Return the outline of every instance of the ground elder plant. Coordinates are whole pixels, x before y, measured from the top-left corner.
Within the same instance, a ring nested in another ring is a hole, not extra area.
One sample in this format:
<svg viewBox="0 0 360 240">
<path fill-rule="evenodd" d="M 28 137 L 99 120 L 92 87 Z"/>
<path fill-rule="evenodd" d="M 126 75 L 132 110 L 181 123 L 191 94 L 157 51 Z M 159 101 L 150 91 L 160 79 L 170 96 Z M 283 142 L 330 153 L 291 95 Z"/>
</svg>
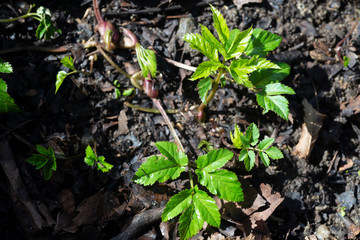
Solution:
<svg viewBox="0 0 360 240">
<path fill-rule="evenodd" d="M 43 171 L 43 175 L 45 180 L 49 180 L 51 178 L 53 170 L 54 171 L 56 171 L 57 167 L 56 160 L 56 158 L 54 150 L 50 147 L 47 149 L 44 147 L 40 145 L 36 145 L 36 148 L 38 152 L 37 154 L 33 154 L 30 158 L 26 159 L 27 162 L 36 167 L 36 170 L 42 169 Z"/>
<path fill-rule="evenodd" d="M 0 113 L 15 112 L 20 111 L 19 107 L 15 104 L 14 99 L 8 94 L 7 89 L 8 91 L 6 82 L 2 79 L 0 77 Z M 10 63 L 6 62 L 1 59 L 0 60 L 0 73 L 4 73 L 9 74 L 14 72 Z"/>
<path fill-rule="evenodd" d="M 215 149 L 204 155 L 200 156 L 195 160 L 195 164 L 190 164 L 187 155 L 183 152 L 178 150 L 177 146 L 173 143 L 167 142 L 157 142 L 156 145 L 162 156 L 153 155 L 148 158 L 146 162 L 142 164 L 135 174 L 133 180 L 137 183 L 147 186 L 158 182 L 162 183 L 170 179 L 173 180 L 179 177 L 181 173 L 188 169 L 190 184 L 190 188 L 181 191 L 172 197 L 166 205 L 162 215 L 162 221 L 167 221 L 181 215 L 179 219 L 179 228 L 180 239 L 187 239 L 195 235 L 203 226 L 205 222 L 214 227 L 220 227 L 221 216 L 215 201 L 207 192 L 199 189 L 204 187 L 212 194 L 217 196 L 221 199 L 234 202 L 243 201 L 243 192 L 239 181 L 235 173 L 221 168 L 233 157 L 233 153 L 225 149 Z M 193 177 L 193 172 L 195 172 L 199 184 L 195 184 Z"/>
<path fill-rule="evenodd" d="M 214 96 L 219 86 L 224 86 L 227 80 L 232 81 L 255 92 L 258 104 L 262 107 L 264 114 L 271 110 L 284 119 L 288 119 L 289 108 L 288 107 L 288 101 L 282 94 L 295 94 L 291 88 L 279 82 L 289 74 L 290 68 L 286 63 L 275 63 L 265 58 L 268 52 L 273 50 L 278 47 L 282 39 L 280 36 L 261 29 L 254 29 L 251 27 L 244 31 L 234 29 L 230 31 L 224 18 L 218 10 L 210 5 L 213 15 L 214 27 L 217 33 L 218 39 L 214 36 L 206 26 L 200 25 L 201 29 L 201 34 L 188 33 L 184 36 L 184 40 L 189 43 L 191 48 L 199 51 L 207 57 L 208 61 L 202 62 L 190 78 L 192 81 L 200 79 L 198 85 L 199 95 L 202 102 L 198 110 L 198 120 L 204 120 L 204 109 Z M 226 78 L 229 74 L 232 78 Z"/>
</svg>

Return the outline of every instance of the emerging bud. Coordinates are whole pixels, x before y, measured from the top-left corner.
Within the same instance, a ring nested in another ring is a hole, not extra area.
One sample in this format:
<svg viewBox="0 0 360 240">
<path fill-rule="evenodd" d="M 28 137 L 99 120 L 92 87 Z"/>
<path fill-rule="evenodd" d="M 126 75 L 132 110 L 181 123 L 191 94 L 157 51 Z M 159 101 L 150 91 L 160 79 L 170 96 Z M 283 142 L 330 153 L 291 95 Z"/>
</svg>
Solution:
<svg viewBox="0 0 360 240">
<path fill-rule="evenodd" d="M 149 78 L 145 78 L 143 85 L 143 89 L 146 94 L 151 98 L 157 98 L 158 96 L 158 89 L 155 85 L 155 81 L 152 79 L 148 77 Z"/>
<path fill-rule="evenodd" d="M 196 118 L 199 122 L 204 122 L 205 120 L 205 114 L 204 109 L 201 109 L 199 108 Z"/>
<path fill-rule="evenodd" d="M 114 27 L 112 23 L 105 21 L 103 21 L 96 26 L 96 29 L 99 33 L 105 45 L 106 50 L 110 51 L 115 49 L 119 46 L 118 45 L 120 38 L 120 34 L 118 30 Z"/>
<path fill-rule="evenodd" d="M 138 41 L 134 33 L 131 31 L 125 28 L 121 28 L 122 36 L 122 37 L 119 43 L 120 48 L 131 49 L 135 49 L 136 44 Z"/>
</svg>

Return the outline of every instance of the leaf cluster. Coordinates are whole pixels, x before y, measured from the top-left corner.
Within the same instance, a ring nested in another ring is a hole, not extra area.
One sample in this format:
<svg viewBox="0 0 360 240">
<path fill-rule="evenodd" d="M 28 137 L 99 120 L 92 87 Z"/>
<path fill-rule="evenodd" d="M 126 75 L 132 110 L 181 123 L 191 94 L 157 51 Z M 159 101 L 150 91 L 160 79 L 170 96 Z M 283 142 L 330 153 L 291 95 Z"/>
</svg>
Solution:
<svg viewBox="0 0 360 240">
<path fill-rule="evenodd" d="M 258 104 L 264 109 L 264 114 L 271 110 L 281 117 L 287 120 L 289 111 L 287 99 L 281 94 L 295 94 L 292 89 L 280 83 L 290 72 L 290 67 L 284 63 L 274 63 L 264 58 L 268 52 L 273 50 L 278 47 L 281 42 L 282 38 L 277 35 L 261 29 L 254 29 L 251 27 L 244 31 L 234 29 L 230 31 L 223 16 L 217 9 L 210 5 L 213 15 L 214 27 L 217 33 L 218 39 L 214 36 L 206 26 L 200 25 L 201 30 L 201 34 L 188 33 L 184 36 L 184 40 L 190 44 L 190 47 L 197 50 L 206 56 L 209 60 L 201 63 L 193 74 L 190 80 L 194 80 L 201 79 L 197 85 L 201 101 L 207 105 L 206 97 L 215 84 L 218 85 L 222 75 L 230 74 L 234 82 L 238 84 L 246 87 L 256 92 L 257 100 Z M 219 57 L 219 52 L 222 57 Z M 217 76 L 214 80 L 215 74 Z"/>
<path fill-rule="evenodd" d="M 183 190 L 171 198 L 167 204 L 162 215 L 162 220 L 167 221 L 181 214 L 179 221 L 179 225 L 180 239 L 187 239 L 196 234 L 202 227 L 205 221 L 212 226 L 220 227 L 220 214 L 214 200 L 204 191 L 200 190 L 198 185 L 193 186 L 192 179 L 190 179 L 192 188 Z M 215 149 L 206 154 L 201 156 L 195 161 L 196 165 L 195 173 L 197 176 L 199 184 L 206 188 L 209 192 L 219 197 L 228 201 L 243 201 L 243 194 L 241 186 L 235 173 L 221 168 L 233 157 L 233 153 L 225 149 Z M 153 184 L 157 181 L 164 182 L 170 179 L 174 180 L 189 167 L 189 162 L 188 158 L 183 152 L 179 151 L 177 147 L 174 143 L 166 142 L 157 142 L 156 145 L 162 155 L 160 156 L 154 155 L 148 158 L 140 167 L 135 174 L 133 180 L 137 183 L 147 186 Z"/>
<path fill-rule="evenodd" d="M 62 31 L 54 26 L 51 20 L 51 14 L 50 10 L 41 6 L 37 9 L 36 14 L 37 17 L 33 17 L 36 19 L 40 22 L 36 31 L 36 37 L 39 39 L 43 39 L 41 38 L 48 39 L 52 39 L 50 38 L 56 34 L 54 33 L 58 33 L 60 34 L 63 32 Z"/>
<path fill-rule="evenodd" d="M 7 86 L 6 82 L 2 79 L 0 77 L 0 113 L 3 113 L 20 111 L 19 107 L 15 104 L 14 100 L 7 92 Z M 10 63 L 3 61 L 5 60 L 0 59 L 0 73 L 12 73 L 13 71 L 12 67 L 10 64 Z"/>
<path fill-rule="evenodd" d="M 27 162 L 36 167 L 36 171 L 42 168 L 44 177 L 45 180 L 49 180 L 51 178 L 53 170 L 55 172 L 57 167 L 56 163 L 56 159 L 54 151 L 50 146 L 48 149 L 40 145 L 36 145 L 36 148 L 38 152 L 38 154 L 33 154 L 31 158 L 26 159 Z"/>
<path fill-rule="evenodd" d="M 103 172 L 107 172 L 112 169 L 113 165 L 106 162 L 104 156 L 97 156 L 97 155 L 90 146 L 87 146 L 85 153 L 86 153 L 86 158 L 85 156 L 84 161 L 87 165 L 92 166 L 96 166 L 97 168 L 97 170 L 101 170 Z"/>
<path fill-rule="evenodd" d="M 270 163 L 270 158 L 275 160 L 283 158 L 283 154 L 277 147 L 271 146 L 275 140 L 272 138 L 265 138 L 259 142 L 259 135 L 260 137 L 259 131 L 256 125 L 253 122 L 246 130 L 243 134 L 235 123 L 235 128 L 234 133 L 230 133 L 230 137 L 233 144 L 237 149 L 241 150 L 239 156 L 239 161 L 243 161 L 245 166 L 246 170 L 249 171 L 254 167 L 255 163 L 256 156 L 255 152 L 257 152 L 264 165 L 268 167 Z"/>
</svg>

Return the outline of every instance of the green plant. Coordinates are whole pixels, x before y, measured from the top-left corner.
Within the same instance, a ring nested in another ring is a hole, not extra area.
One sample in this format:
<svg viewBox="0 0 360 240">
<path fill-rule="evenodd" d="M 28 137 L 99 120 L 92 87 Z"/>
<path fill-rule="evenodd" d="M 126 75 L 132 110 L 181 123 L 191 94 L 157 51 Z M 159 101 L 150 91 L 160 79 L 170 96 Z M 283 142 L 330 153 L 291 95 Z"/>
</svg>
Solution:
<svg viewBox="0 0 360 240">
<path fill-rule="evenodd" d="M 49 39 L 57 33 L 61 34 L 61 30 L 55 27 L 52 22 L 51 19 L 51 14 L 50 10 L 41 6 L 39 7 L 35 13 L 31 11 L 35 5 L 33 4 L 31 5 L 30 5 L 28 10 L 26 14 L 14 18 L 4 19 L 0 19 L 0 22 L 4 22 L 3 23 L 15 21 L 19 19 L 24 19 L 30 17 L 31 17 L 36 20 L 39 21 L 39 24 L 36 31 L 36 37 L 39 39 Z"/>
<path fill-rule="evenodd" d="M 40 145 L 36 145 L 36 148 L 38 152 L 38 154 L 33 154 L 31 158 L 26 159 L 27 162 L 35 166 L 37 170 L 42 168 L 43 170 L 44 178 L 45 180 L 49 180 L 51 178 L 53 170 L 54 171 L 56 171 L 56 159 L 55 155 L 54 150 L 50 147 L 47 149 Z"/>
<path fill-rule="evenodd" d="M 181 214 L 179 219 L 180 225 L 179 224 L 180 239 L 187 239 L 196 234 L 202 228 L 205 221 L 212 226 L 219 227 L 221 219 L 219 210 L 214 200 L 204 191 L 199 189 L 198 185 L 194 183 L 192 175 L 194 171 L 197 176 L 198 182 L 203 186 L 211 193 L 222 199 L 229 201 L 243 201 L 243 192 L 239 181 L 235 173 L 221 168 L 233 157 L 233 153 L 225 149 L 215 149 L 204 155 L 198 157 L 194 164 L 189 163 L 188 157 L 183 151 L 179 151 L 177 147 L 174 143 L 166 142 L 157 142 L 156 145 L 162 156 L 152 155 L 140 167 L 135 174 L 133 181 L 146 186 L 154 184 L 156 181 L 160 182 L 164 182 L 170 179 L 174 180 L 179 177 L 181 173 L 188 169 L 190 184 L 190 188 L 183 190 L 172 197 L 166 205 L 162 215 L 162 221 L 167 221 Z"/>
<path fill-rule="evenodd" d="M 100 170 L 103 172 L 107 172 L 112 169 L 113 165 L 110 164 L 105 161 L 105 157 L 103 156 L 97 156 L 96 151 L 92 151 L 94 150 L 89 146 L 87 146 L 86 151 L 86 157 L 84 158 L 84 162 L 88 165 L 94 167 L 92 166 L 96 166 L 98 170 Z"/>
<path fill-rule="evenodd" d="M 253 122 L 246 130 L 243 134 L 239 129 L 239 127 L 235 124 L 234 134 L 230 133 L 230 137 L 233 144 L 236 148 L 240 150 L 239 161 L 243 161 L 245 166 L 246 170 L 249 171 L 254 167 L 255 163 L 255 155 L 256 157 L 255 151 L 257 152 L 264 165 L 268 168 L 271 159 L 275 159 L 275 160 L 283 158 L 283 154 L 278 148 L 271 146 L 275 140 L 272 138 L 266 138 L 259 142 L 259 135 L 260 137 L 259 131 L 256 125 Z"/>
<path fill-rule="evenodd" d="M 10 97 L 10 96 L 7 92 L 7 86 L 6 82 L 2 79 L 0 77 L 0 113 L 13 112 L 20 111 L 19 107 L 15 104 L 14 99 Z M 0 73 L 12 73 L 13 71 L 12 66 L 9 64 L 11 63 L 6 62 L 1 59 L 0 60 Z"/>
<path fill-rule="evenodd" d="M 89 73 L 87 72 L 76 70 L 74 66 L 73 59 L 71 56 L 67 56 L 63 58 L 59 61 L 63 64 L 64 67 L 68 68 L 73 71 L 67 73 L 67 72 L 62 70 L 57 73 L 55 87 L 56 87 L 55 91 L 55 95 L 56 94 L 66 77 L 76 73 L 82 73 L 86 75 L 89 75 Z"/>
<path fill-rule="evenodd" d="M 198 117 L 199 121 L 204 119 L 204 108 L 213 98 L 220 84 L 223 86 L 227 80 L 233 81 L 238 84 L 250 89 L 256 93 L 257 102 L 263 109 L 264 114 L 271 110 L 284 119 L 288 119 L 288 100 L 281 94 L 294 94 L 294 91 L 289 87 L 280 83 L 289 73 L 290 67 L 284 63 L 274 63 L 264 58 L 268 52 L 273 50 L 279 46 L 282 38 L 277 35 L 261 29 L 254 29 L 250 28 L 242 32 L 237 29 L 229 30 L 225 19 L 217 9 L 210 5 L 213 15 L 214 27 L 217 33 L 219 40 L 212 34 L 206 26 L 200 25 L 201 29 L 201 35 L 197 34 L 189 33 L 184 36 L 184 40 L 190 44 L 190 47 L 197 50 L 206 56 L 210 60 L 201 63 L 191 77 L 191 81 L 201 79 L 198 84 L 199 94 L 202 103 L 199 107 Z M 226 78 L 227 72 L 231 75 L 232 79 Z M 218 57 L 220 52 L 222 58 Z"/>
</svg>

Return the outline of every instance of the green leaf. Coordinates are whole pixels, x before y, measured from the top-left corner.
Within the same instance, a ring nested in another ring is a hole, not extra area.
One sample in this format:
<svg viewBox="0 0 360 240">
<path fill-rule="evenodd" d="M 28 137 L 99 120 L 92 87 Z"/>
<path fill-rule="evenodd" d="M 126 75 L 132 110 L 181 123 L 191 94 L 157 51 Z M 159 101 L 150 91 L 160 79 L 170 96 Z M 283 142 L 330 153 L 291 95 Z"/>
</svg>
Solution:
<svg viewBox="0 0 360 240">
<path fill-rule="evenodd" d="M 199 94 L 199 96 L 201 100 L 204 104 L 208 104 L 206 102 L 206 98 L 209 90 L 210 91 L 212 88 L 212 79 L 209 77 L 208 77 L 200 80 L 197 85 L 198 90 Z"/>
<path fill-rule="evenodd" d="M 228 68 L 230 73 L 236 82 L 249 88 L 253 87 L 252 83 L 249 80 L 249 76 L 247 75 L 257 69 L 256 68 L 254 64 L 254 61 L 250 59 L 237 59 L 239 60 L 234 60 Z"/>
<path fill-rule="evenodd" d="M 45 180 L 49 180 L 51 178 L 53 170 L 54 171 L 56 171 L 56 160 L 54 150 L 50 147 L 47 149 L 40 145 L 36 145 L 37 151 L 41 154 L 34 154 L 29 158 L 24 161 L 26 161 L 37 168 L 35 169 L 38 170 L 42 168 Z"/>
<path fill-rule="evenodd" d="M 91 147 L 88 145 L 85 152 L 86 154 L 85 159 L 84 157 L 84 161 L 87 165 L 92 166 L 95 164 L 96 158 L 96 157 Z"/>
<path fill-rule="evenodd" d="M 246 158 L 248 158 L 248 150 L 245 148 L 241 150 L 238 158 L 240 162 L 245 161 Z"/>
<path fill-rule="evenodd" d="M 246 49 L 245 50 L 245 54 L 249 55 L 250 56 L 258 55 L 261 57 L 265 57 L 268 51 L 272 51 L 280 45 L 282 38 L 279 36 L 275 34 L 269 32 L 262 29 L 254 29 L 252 34 L 251 39 Z"/>
<path fill-rule="evenodd" d="M 145 185 L 145 186 L 154 184 L 156 181 L 163 182 L 169 179 L 175 179 L 180 176 L 181 172 L 185 171 L 185 166 L 180 165 L 177 163 L 163 157 L 159 157 L 154 155 L 148 158 L 146 162 L 142 164 L 135 174 L 133 181 L 140 184 Z"/>
<path fill-rule="evenodd" d="M 197 50 L 206 56 L 211 60 L 218 61 L 218 51 L 208 42 L 200 35 L 198 34 L 188 33 L 187 35 L 186 33 L 183 39 L 184 41 L 188 42 L 191 48 Z"/>
<path fill-rule="evenodd" d="M 239 157 L 239 161 L 243 161 L 245 166 L 246 170 L 249 171 L 254 167 L 255 161 L 255 152 L 251 150 L 243 149 L 240 153 Z"/>
<path fill-rule="evenodd" d="M 195 171 L 199 179 L 200 184 L 206 187 L 212 194 L 217 195 L 220 199 L 224 199 L 228 201 L 234 201 L 236 202 L 244 200 L 243 193 L 240 182 L 238 180 L 236 174 L 230 171 L 224 170 L 219 170 L 209 173 L 198 169 Z"/>
<path fill-rule="evenodd" d="M 33 154 L 32 157 L 26 159 L 25 161 L 32 165 L 36 167 L 36 170 L 40 169 L 48 162 L 48 158 L 45 156 L 38 154 Z"/>
<path fill-rule="evenodd" d="M 343 58 L 343 66 L 346 68 L 349 64 L 351 59 L 349 57 L 345 56 Z"/>
<path fill-rule="evenodd" d="M 244 135 L 240 135 L 240 139 L 242 143 L 243 147 L 248 148 L 250 147 L 250 140 L 251 139 L 247 138 L 248 137 Z"/>
<path fill-rule="evenodd" d="M 37 9 L 37 13 L 36 13 L 40 19 L 40 22 L 38 27 L 36 31 L 36 37 L 39 39 L 46 38 L 44 39 L 49 39 L 57 33 L 61 34 L 62 33 L 61 30 L 56 28 L 52 23 L 51 19 L 51 15 L 50 10 L 41 6 Z"/>
<path fill-rule="evenodd" d="M 274 147 L 270 147 L 267 151 L 266 149 L 265 151 L 269 156 L 271 159 L 276 159 L 274 160 L 281 159 L 283 158 L 283 154 L 282 153 L 278 148 Z"/>
<path fill-rule="evenodd" d="M 189 207 L 192 201 L 193 189 L 187 189 L 180 192 L 172 197 L 171 198 L 166 205 L 164 210 L 162 214 L 162 221 L 164 222 L 169 220 L 175 217 L 185 210 L 185 209 Z"/>
<path fill-rule="evenodd" d="M 234 154 L 230 151 L 225 149 L 214 149 L 207 154 L 200 156 L 196 161 L 197 167 L 203 171 L 206 172 L 210 172 L 214 171 L 219 168 L 223 167 L 228 161 L 232 159 L 233 155 Z"/>
<path fill-rule="evenodd" d="M 131 88 L 124 90 L 123 93 L 124 96 L 129 96 L 133 94 L 134 90 L 134 88 Z"/>
<path fill-rule="evenodd" d="M 52 176 L 52 172 L 55 171 L 56 171 L 56 161 L 52 160 L 53 161 L 49 161 L 44 167 L 43 170 L 44 176 L 44 180 L 49 180 Z"/>
<path fill-rule="evenodd" d="M 272 138 L 267 138 L 263 139 L 260 143 L 259 142 L 258 149 L 263 150 L 269 148 L 274 141 L 274 139 Z"/>
<path fill-rule="evenodd" d="M 213 15 L 214 27 L 218 34 L 218 36 L 222 44 L 225 44 L 227 41 L 229 37 L 229 29 L 223 16 L 219 11 L 210 4 L 211 10 L 213 13 Z"/>
<path fill-rule="evenodd" d="M 0 59 L 0 73 L 13 73 L 13 69 L 10 63 L 8 62 L 3 61 L 5 60 Z"/>
<path fill-rule="evenodd" d="M 270 162 L 268 155 L 264 152 L 261 152 L 260 150 L 259 155 L 263 163 L 266 167 L 268 167 Z"/>
<path fill-rule="evenodd" d="M 0 113 L 15 112 L 16 112 L 20 111 L 19 107 L 15 104 L 14 99 L 10 97 L 10 96 L 7 92 L 7 85 L 5 81 L 3 81 L 0 77 Z"/>
<path fill-rule="evenodd" d="M 259 140 L 259 136 L 260 136 L 259 130 L 255 124 L 253 123 L 251 123 L 249 127 L 247 129 L 245 133 L 246 138 L 250 140 L 250 144 L 253 146 L 257 144 Z"/>
<path fill-rule="evenodd" d="M 107 172 L 112 169 L 113 165 L 106 162 L 104 156 L 97 156 L 89 145 L 88 145 L 85 151 L 86 155 L 84 159 L 84 161 L 87 165 L 92 166 L 94 166 L 96 163 L 97 170 L 101 170 L 103 172 Z"/>
<path fill-rule="evenodd" d="M 190 79 L 191 81 L 201 78 L 208 77 L 211 73 L 215 71 L 220 67 L 224 67 L 220 62 L 216 61 L 207 61 L 203 62 L 198 66 L 193 74 Z"/>
<path fill-rule="evenodd" d="M 245 49 L 248 44 L 252 34 L 252 27 L 250 27 L 250 28 L 246 30 L 241 32 L 237 29 L 233 29 L 230 33 L 229 39 L 228 40 L 225 45 L 225 49 L 227 54 L 226 59 L 231 59 L 241 55 Z"/>
<path fill-rule="evenodd" d="M 163 155 L 169 159 L 170 161 L 178 164 L 181 166 L 187 166 L 188 162 L 188 158 L 187 157 L 183 152 L 179 151 L 175 143 L 167 142 L 156 142 L 156 147 L 158 148 L 162 155 Z"/>
<path fill-rule="evenodd" d="M 258 56 L 255 56 L 251 59 L 256 58 L 257 58 L 256 64 L 255 63 L 255 68 L 258 69 L 281 69 L 281 67 L 274 63 L 269 60 L 268 60 L 264 58 L 259 58 L 256 57 Z"/>
<path fill-rule="evenodd" d="M 56 85 L 55 95 L 62 84 L 64 80 L 67 76 L 67 73 L 64 71 L 60 71 L 57 73 L 55 87 Z"/>
<path fill-rule="evenodd" d="M 268 96 L 284 94 L 295 94 L 294 90 L 287 86 L 280 83 L 273 83 L 266 85 L 265 90 L 265 91 Z"/>
<path fill-rule="evenodd" d="M 276 114 L 286 120 L 288 119 L 289 110 L 288 105 L 288 101 L 285 97 L 278 95 L 272 96 L 268 96 L 262 92 L 258 92 L 256 96 L 257 96 L 257 101 L 260 106 L 264 109 L 263 114 L 267 113 L 270 110 L 274 111 Z"/>
<path fill-rule="evenodd" d="M 70 56 L 66 56 L 59 61 L 66 67 L 72 70 L 76 70 L 75 69 L 73 61 L 73 58 Z"/>
<path fill-rule="evenodd" d="M 212 46 L 216 49 L 224 56 L 226 56 L 226 52 L 223 46 L 214 36 L 209 30 L 206 26 L 200 24 L 202 37 Z"/>
<path fill-rule="evenodd" d="M 252 73 L 249 78 L 253 85 L 257 87 L 258 88 L 264 88 L 267 84 L 280 81 L 284 79 L 285 77 L 289 75 L 290 71 L 290 66 L 285 63 L 276 63 L 276 65 L 281 68 L 279 69 L 259 69 L 253 72 Z"/>
<path fill-rule="evenodd" d="M 240 130 L 237 124 L 235 124 L 234 135 L 230 132 L 230 138 L 234 147 L 239 149 L 243 148 L 243 146 L 240 136 L 244 134 L 240 131 Z"/>
<path fill-rule="evenodd" d="M 196 209 L 194 204 L 191 204 L 184 212 L 181 216 L 179 220 L 179 227 L 180 239 L 183 240 L 188 239 L 198 233 L 201 228 L 203 227 L 204 221 L 201 217 L 200 212 Z"/>
<path fill-rule="evenodd" d="M 198 186 L 195 186 L 195 193 L 193 196 L 193 203 L 195 207 L 195 211 L 199 211 L 200 213 L 201 218 L 205 220 L 206 222 L 212 226 L 216 227 L 220 227 L 221 216 L 220 215 L 219 210 L 216 204 L 214 199 L 207 195 L 207 193 L 198 189 Z"/>
<path fill-rule="evenodd" d="M 105 157 L 103 156 L 98 156 L 96 159 L 97 170 L 101 170 L 103 172 L 107 172 L 112 169 L 113 165 L 108 163 L 105 161 Z"/>
<path fill-rule="evenodd" d="M 150 49 L 146 49 L 139 44 L 138 42 L 135 47 L 137 59 L 141 69 L 144 77 L 148 77 L 149 73 L 150 73 L 152 77 L 156 77 L 157 67 L 157 62 L 155 53 L 151 50 Z"/>
</svg>

